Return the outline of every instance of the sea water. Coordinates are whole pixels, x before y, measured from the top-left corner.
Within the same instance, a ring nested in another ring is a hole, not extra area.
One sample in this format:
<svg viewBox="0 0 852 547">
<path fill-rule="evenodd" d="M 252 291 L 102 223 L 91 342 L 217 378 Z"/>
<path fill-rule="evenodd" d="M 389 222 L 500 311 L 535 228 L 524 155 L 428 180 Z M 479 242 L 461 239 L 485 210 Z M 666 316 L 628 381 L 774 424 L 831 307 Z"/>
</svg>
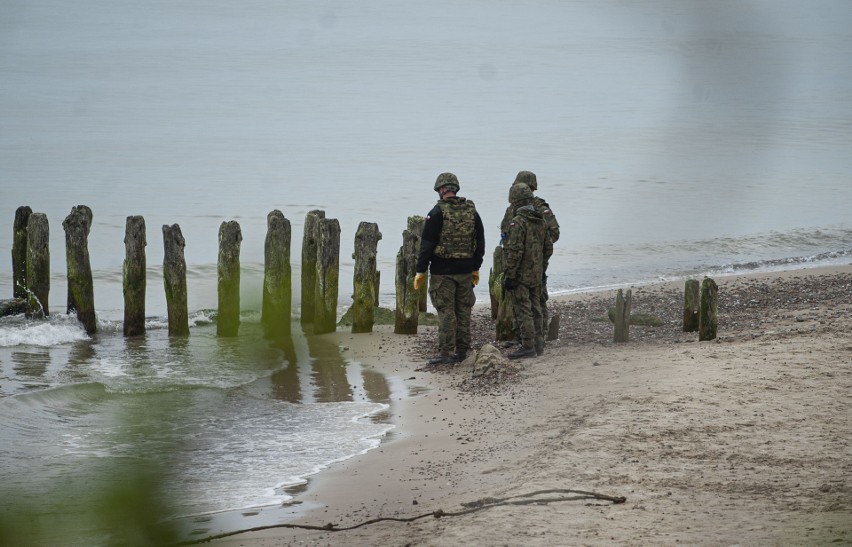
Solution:
<svg viewBox="0 0 852 547">
<path fill-rule="evenodd" d="M 486 228 L 486 276 L 511 182 L 518 170 L 533 170 L 563 230 L 548 272 L 552 293 L 687 277 L 847 263 L 852 255 L 852 159 L 852 5 L 842 0 L 714 3 L 688 0 L 473 2 L 271 2 L 69 2 L 0 0 L 0 224 L 0 298 L 11 298 L 11 225 L 18 205 L 48 214 L 51 232 L 51 317 L 46 323 L 14 318 L 0 320 L 0 482 L 32 504 L 71 496 L 68 483 L 104 488 L 103 468 L 140 458 L 165 471 L 172 516 L 217 514 L 287 502 L 287 488 L 331 462 L 373 447 L 391 425 L 377 418 L 405 389 L 295 329 L 292 348 L 271 347 L 258 333 L 267 213 L 279 208 L 293 225 L 294 313 L 298 320 L 301 240 L 305 214 L 317 208 L 341 222 L 340 314 L 351 304 L 354 235 L 360 221 L 377 222 L 383 235 L 378 248 L 381 305 L 393 307 L 395 259 L 409 215 L 425 215 L 437 198 L 431 187 L 439 172 L 452 171 L 461 179 L 461 194 L 475 201 Z M 66 284 L 62 220 L 78 203 L 92 207 L 94 219 L 89 240 L 100 332 L 90 338 L 64 312 Z M 124 227 L 128 215 L 144 215 L 147 225 L 149 331 L 139 342 L 121 337 Z M 242 302 L 245 320 L 237 341 L 215 338 L 218 225 L 232 218 L 241 224 Z M 161 225 L 178 223 L 185 236 L 192 330 L 187 340 L 170 340 L 165 331 Z M 487 303 L 487 289 L 479 285 L 477 299 Z"/>
</svg>

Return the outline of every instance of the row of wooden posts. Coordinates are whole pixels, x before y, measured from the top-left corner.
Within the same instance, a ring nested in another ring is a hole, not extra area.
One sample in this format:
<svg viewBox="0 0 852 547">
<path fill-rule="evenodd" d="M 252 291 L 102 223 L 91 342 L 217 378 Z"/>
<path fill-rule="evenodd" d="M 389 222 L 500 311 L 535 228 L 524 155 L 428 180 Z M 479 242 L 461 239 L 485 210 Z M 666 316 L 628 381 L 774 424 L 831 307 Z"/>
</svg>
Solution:
<svg viewBox="0 0 852 547">
<path fill-rule="evenodd" d="M 337 326 L 340 232 L 338 220 L 326 218 L 324 211 L 314 210 L 306 214 L 302 246 L 301 305 L 300 324 L 317 334 L 335 331 Z M 48 298 L 50 283 L 49 228 L 46 215 L 23 205 L 16 210 L 12 251 L 14 296 L 28 317 L 48 316 Z M 291 223 L 278 209 L 268 213 L 264 255 L 264 274 L 261 319 L 266 335 L 271 338 L 289 337 L 291 330 L 292 290 L 290 257 Z M 75 313 L 89 334 L 96 332 L 93 284 L 87 242 L 94 215 L 88 206 L 74 206 L 62 224 L 65 231 L 68 293 L 66 311 Z M 396 299 L 394 333 L 416 335 L 420 313 L 426 311 L 427 288 L 413 289 L 413 280 L 425 218 L 413 215 L 408 220 L 396 261 Z M 355 234 L 352 318 L 352 333 L 372 332 L 380 278 L 376 267 L 377 243 L 383 237 L 375 223 L 361 222 Z M 146 266 L 146 228 L 143 216 L 128 216 L 124 241 L 126 254 L 123 266 L 124 319 L 123 332 L 128 337 L 145 332 Z M 219 228 L 217 335 L 236 336 L 240 323 L 240 264 L 241 230 L 237 221 L 226 221 Z M 185 253 L 185 241 L 178 224 L 162 226 L 164 245 L 163 275 L 170 335 L 189 334 Z M 691 280 L 686 283 L 683 326 L 686 332 L 699 331 L 699 340 L 710 340 L 716 337 L 716 284 L 709 278 L 703 281 L 700 299 L 698 281 Z M 496 340 L 513 339 L 511 301 L 502 289 L 503 267 L 502 247 L 495 248 L 489 280 L 492 318 L 496 320 Z M 628 289 L 626 300 L 620 289 L 616 303 L 615 342 L 628 341 L 632 293 Z"/>
<path fill-rule="evenodd" d="M 307 212 L 302 245 L 301 308 L 300 323 L 318 334 L 336 331 L 338 297 L 340 226 L 336 219 L 327 218 L 321 209 Z M 16 210 L 12 251 L 14 299 L 28 317 L 43 317 L 49 314 L 50 265 L 48 216 L 23 205 Z M 292 287 L 290 258 L 291 222 L 277 209 L 268 214 L 261 319 L 266 335 L 272 338 L 289 336 L 291 331 Z M 68 295 L 66 312 L 75 313 L 89 334 L 96 332 L 93 283 L 87 241 L 93 217 L 90 207 L 81 205 L 73 207 L 65 221 Z M 143 216 L 128 216 L 124 238 L 126 254 L 123 266 L 124 334 L 131 337 L 145 332 L 146 262 L 146 228 Z M 383 237 L 375 223 L 361 222 L 355 234 L 352 332 L 370 332 L 373 327 L 380 275 L 376 268 L 377 243 Z M 240 265 L 241 229 L 236 221 L 222 222 L 219 230 L 217 335 L 236 336 L 240 323 Z M 410 216 L 397 259 L 397 299 L 395 332 L 405 334 L 417 333 L 419 313 L 426 310 L 426 287 L 414 291 L 413 282 L 420 237 L 425 218 Z M 185 335 L 189 333 L 185 252 L 185 241 L 178 224 L 162 226 L 164 246 L 163 275 L 170 335 Z"/>
<path fill-rule="evenodd" d="M 717 338 L 718 320 L 718 286 L 712 278 L 706 277 L 700 284 L 698 280 L 690 279 L 685 282 L 683 317 L 683 332 L 699 332 L 699 341 L 708 341 Z M 614 310 L 614 342 L 629 342 L 629 331 L 632 303 L 632 291 L 627 289 L 626 296 L 620 288 L 617 292 L 616 303 Z"/>
</svg>

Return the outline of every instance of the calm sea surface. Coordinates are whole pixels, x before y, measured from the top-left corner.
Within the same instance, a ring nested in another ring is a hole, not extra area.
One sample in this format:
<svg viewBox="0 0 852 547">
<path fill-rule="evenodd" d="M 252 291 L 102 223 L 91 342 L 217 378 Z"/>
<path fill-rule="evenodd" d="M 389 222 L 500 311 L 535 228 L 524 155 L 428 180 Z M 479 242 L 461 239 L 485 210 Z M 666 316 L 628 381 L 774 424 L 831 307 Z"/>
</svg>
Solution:
<svg viewBox="0 0 852 547">
<path fill-rule="evenodd" d="M 496 244 L 509 186 L 518 170 L 533 170 L 563 229 L 549 270 L 551 291 L 563 292 L 665 279 L 851 262 L 852 243 L 852 3 L 842 0 L 757 2 L 645 1 L 410 2 L 118 1 L 0 0 L 0 225 L 0 298 L 11 298 L 11 235 L 15 209 L 23 204 L 48 215 L 51 230 L 52 278 L 49 322 L 0 319 L 0 486 L 0 520 L 24 520 L 19 507 L 30 507 L 46 521 L 75 507 L 56 530 L 82 544 L 111 541 L 88 509 L 114 481 L 107 472 L 140 460 L 161 473 L 171 516 L 195 516 L 195 533 L 256 525 L 246 513 L 291 499 L 288 488 L 324 466 L 375 446 L 391 426 L 382 417 L 393 399 L 410 395 L 398 379 L 377 377 L 338 349 L 295 332 L 293 347 L 269 347 L 257 330 L 267 213 L 279 208 L 293 224 L 294 285 L 297 289 L 303 220 L 308 211 L 320 208 L 342 225 L 340 312 L 351 303 L 352 246 L 359 221 L 377 222 L 384 236 L 379 245 L 382 305 L 393 306 L 394 263 L 408 215 L 425 215 L 437 198 L 431 188 L 438 173 L 452 170 L 484 219 L 489 252 Z M 64 312 L 66 283 L 62 219 L 79 203 L 93 208 L 94 222 L 89 240 L 100 332 L 90 339 Z M 237 341 L 218 340 L 207 318 L 215 306 L 218 225 L 233 218 L 242 225 L 242 298 L 245 324 Z M 121 337 L 123 237 L 127 215 L 144 215 L 147 225 L 149 333 L 140 341 Z M 179 223 L 186 239 L 192 333 L 188 340 L 169 340 L 164 325 L 161 225 Z"/>
</svg>

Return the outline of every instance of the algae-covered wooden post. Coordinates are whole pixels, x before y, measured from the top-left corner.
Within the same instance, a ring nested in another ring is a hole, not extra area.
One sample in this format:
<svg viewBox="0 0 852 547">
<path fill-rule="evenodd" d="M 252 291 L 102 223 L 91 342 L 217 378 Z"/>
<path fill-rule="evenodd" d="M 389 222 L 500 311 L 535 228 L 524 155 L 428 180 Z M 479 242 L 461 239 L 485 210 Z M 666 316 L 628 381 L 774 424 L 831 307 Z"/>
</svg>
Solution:
<svg viewBox="0 0 852 547">
<path fill-rule="evenodd" d="M 313 334 L 329 333 L 336 331 L 338 298 L 340 236 L 341 232 L 338 220 L 322 218 L 319 222 L 319 236 L 317 250 L 315 301 Z"/>
<path fill-rule="evenodd" d="M 629 341 L 629 334 L 630 318 L 632 303 L 632 291 L 628 288 L 626 296 L 620 288 L 617 294 L 615 310 L 614 326 L 614 342 L 625 342 Z"/>
<path fill-rule="evenodd" d="M 408 218 L 408 230 L 417 235 L 417 239 L 415 255 L 415 267 L 417 258 L 419 255 L 420 242 L 425 224 L 425 217 L 419 216 L 413 216 Z M 419 312 L 426 312 L 428 308 L 428 282 L 431 282 L 431 277 L 429 277 L 419 290 L 418 308 Z"/>
<path fill-rule="evenodd" d="M 145 328 L 146 268 L 146 225 L 143 217 L 138 215 L 126 217 L 125 239 L 125 259 L 123 265 L 124 324 L 122 333 L 126 336 L 135 336 L 144 334 Z"/>
<path fill-rule="evenodd" d="M 314 322 L 315 310 L 316 276 L 317 254 L 319 239 L 319 221 L 325 218 L 325 212 L 321 210 L 313 210 L 307 213 L 305 220 L 301 256 L 302 254 L 301 269 L 301 314 L 300 321 L 303 326 Z"/>
<path fill-rule="evenodd" d="M 163 225 L 164 251 L 163 273 L 168 315 L 169 335 L 178 336 L 184 336 L 189 334 L 186 272 L 186 265 L 184 255 L 185 241 L 178 223 L 171 226 Z"/>
<path fill-rule="evenodd" d="M 685 282 L 683 317 L 683 332 L 695 332 L 699 330 L 699 295 L 700 289 L 698 280 L 690 279 Z"/>
<path fill-rule="evenodd" d="M 63 221 L 66 243 L 67 284 L 67 306 L 66 313 L 76 312 L 78 320 L 82 323 L 88 335 L 96 332 L 97 328 L 94 301 L 93 282 L 87 240 L 91 227 L 93 217 L 91 209 L 84 205 L 73 206 L 71 212 Z"/>
<path fill-rule="evenodd" d="M 267 214 L 267 233 L 265 241 L 265 258 L 262 309 L 261 319 L 266 337 L 275 340 L 291 339 L 291 326 L 292 294 L 291 245 L 291 224 L 281 211 L 276 209 Z M 303 305 L 306 300 L 312 300 L 312 295 L 302 295 Z M 303 269 L 303 281 L 306 276 Z"/>
<path fill-rule="evenodd" d="M 358 333 L 372 332 L 374 321 L 374 310 L 378 292 L 376 268 L 377 245 L 382 236 L 376 223 L 360 222 L 355 236 L 353 257 L 354 261 L 354 268 L 353 285 L 354 289 L 352 310 L 353 314 L 352 333 Z"/>
<path fill-rule="evenodd" d="M 426 218 L 419 216 L 408 217 L 408 227 L 403 232 L 403 243 L 397 255 L 395 288 L 396 300 L 394 334 L 417 334 L 422 286 L 420 291 L 414 289 L 413 284 L 422 233 L 422 229 Z"/>
<path fill-rule="evenodd" d="M 27 246 L 26 269 L 27 317 L 42 318 L 49 315 L 48 302 L 50 287 L 49 225 L 47 216 L 43 213 L 32 213 L 29 217 L 27 225 Z"/>
<path fill-rule="evenodd" d="M 379 289 L 381 286 L 380 279 L 381 281 L 381 272 L 376 270 L 375 275 L 374 283 L 375 291 L 374 298 L 375 296 L 374 305 L 375 307 L 379 307 L 380 304 L 379 299 Z"/>
<path fill-rule="evenodd" d="M 15 215 L 13 227 L 12 260 L 13 278 L 13 298 L 25 298 L 27 294 L 26 272 L 27 254 L 27 225 L 32 211 L 29 206 L 22 206 L 17 208 Z"/>
<path fill-rule="evenodd" d="M 718 299 L 718 289 L 717 285 L 713 279 L 705 277 L 701 285 L 700 307 L 699 314 L 699 341 L 707 341 L 716 339 L 718 323 L 717 319 Z"/>
<path fill-rule="evenodd" d="M 496 320 L 498 315 L 500 302 L 500 297 L 502 293 L 502 287 L 499 279 L 502 273 L 502 247 L 498 246 L 493 253 L 492 267 L 489 271 L 488 284 L 489 290 L 491 319 Z"/>
<path fill-rule="evenodd" d="M 496 303 L 496 340 L 501 341 L 508 341 L 515 338 L 514 325 L 514 320 L 511 296 L 508 291 L 504 291 L 502 285 L 505 277 L 504 272 L 504 263 L 503 248 L 497 245 L 493 254 L 494 274 L 493 278 L 489 278 L 489 290 L 493 292 Z"/>
<path fill-rule="evenodd" d="M 241 229 L 239 223 L 233 220 L 221 223 L 219 231 L 219 247 L 217 269 L 218 306 L 217 313 L 217 336 L 237 336 L 240 324 L 240 250 L 242 238 Z"/>
</svg>

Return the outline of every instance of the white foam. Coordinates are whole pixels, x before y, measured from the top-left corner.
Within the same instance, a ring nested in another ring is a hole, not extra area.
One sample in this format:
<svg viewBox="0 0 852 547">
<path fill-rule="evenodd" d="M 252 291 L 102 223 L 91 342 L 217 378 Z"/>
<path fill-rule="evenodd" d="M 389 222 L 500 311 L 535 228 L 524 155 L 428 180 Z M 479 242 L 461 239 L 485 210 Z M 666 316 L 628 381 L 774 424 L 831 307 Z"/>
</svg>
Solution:
<svg viewBox="0 0 852 547">
<path fill-rule="evenodd" d="M 76 319 L 72 323 L 56 322 L 52 321 L 48 322 L 26 323 L 11 323 L 0 326 L 0 347 L 7 347 L 25 345 L 48 347 L 90 339 Z"/>
</svg>

